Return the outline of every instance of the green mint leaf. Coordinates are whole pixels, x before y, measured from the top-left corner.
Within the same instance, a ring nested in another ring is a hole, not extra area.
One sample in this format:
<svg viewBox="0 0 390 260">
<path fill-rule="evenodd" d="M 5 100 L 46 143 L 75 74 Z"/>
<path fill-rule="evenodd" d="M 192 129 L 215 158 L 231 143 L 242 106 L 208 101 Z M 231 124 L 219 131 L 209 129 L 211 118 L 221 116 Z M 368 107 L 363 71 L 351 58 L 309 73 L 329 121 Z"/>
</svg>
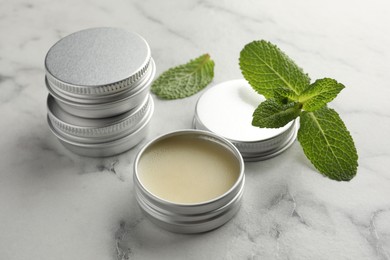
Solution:
<svg viewBox="0 0 390 260">
<path fill-rule="evenodd" d="M 267 98 L 271 98 L 275 97 L 275 90 L 283 87 L 284 91 L 288 90 L 288 97 L 295 97 L 292 99 L 297 100 L 299 96 L 310 84 L 310 78 L 293 61 L 276 46 L 266 41 L 262 40 L 260 41 L 254 41 L 246 45 L 240 54 L 239 63 L 243 76 L 256 91 Z"/>
<path fill-rule="evenodd" d="M 336 80 L 328 78 L 318 79 L 312 84 L 300 95 L 299 100 L 303 105 L 303 109 L 306 111 L 314 111 L 324 106 L 329 102 L 333 100 L 344 87 L 344 85 L 340 84 Z"/>
<path fill-rule="evenodd" d="M 273 99 L 268 99 L 260 104 L 254 112 L 253 115 L 252 125 L 255 126 L 265 128 L 278 128 L 283 126 L 294 119 L 299 116 L 301 110 L 298 103 L 294 103 L 296 102 L 285 104 L 281 104 Z"/>
<path fill-rule="evenodd" d="M 324 175 L 332 179 L 340 181 L 349 181 L 356 175 L 358 163 L 358 155 L 352 137 L 339 116 L 336 111 L 325 106 L 320 109 L 313 112 L 309 112 L 305 111 L 301 113 L 300 122 L 300 128 L 298 132 L 298 139 L 302 146 L 305 154 L 315 167 Z"/>
<path fill-rule="evenodd" d="M 170 69 L 162 73 L 152 84 L 151 91 L 163 99 L 175 99 L 188 97 L 198 92 L 207 86 L 212 80 L 214 76 L 214 61 L 210 59 L 209 53 L 203 55 L 186 63 Z"/>
</svg>

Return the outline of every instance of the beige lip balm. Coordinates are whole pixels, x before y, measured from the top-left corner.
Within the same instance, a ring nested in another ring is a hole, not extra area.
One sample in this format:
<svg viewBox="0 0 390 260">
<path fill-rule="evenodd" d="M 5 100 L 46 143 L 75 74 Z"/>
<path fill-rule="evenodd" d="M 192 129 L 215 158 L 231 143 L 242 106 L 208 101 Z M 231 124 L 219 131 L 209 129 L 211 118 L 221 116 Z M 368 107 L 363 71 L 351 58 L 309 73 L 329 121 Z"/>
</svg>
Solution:
<svg viewBox="0 0 390 260">
<path fill-rule="evenodd" d="M 175 136 L 168 139 L 161 140 L 148 147 L 140 158 L 138 166 L 138 176 L 140 181 L 147 190 L 155 196 L 167 201 L 175 203 L 186 204 L 200 203 L 212 200 L 226 193 L 234 184 L 237 180 L 240 173 L 240 164 L 232 152 L 219 144 L 206 139 L 201 139 L 193 137 L 179 136 Z"/>
<path fill-rule="evenodd" d="M 243 158 L 237 148 L 228 140 L 211 132 L 191 129 L 184 129 L 165 134 L 152 140 L 141 149 L 135 159 L 134 166 L 134 181 L 135 197 L 140 208 L 151 221 L 163 228 L 173 232 L 184 233 L 196 233 L 208 231 L 219 227 L 231 219 L 239 210 L 243 196 L 245 179 Z"/>
</svg>

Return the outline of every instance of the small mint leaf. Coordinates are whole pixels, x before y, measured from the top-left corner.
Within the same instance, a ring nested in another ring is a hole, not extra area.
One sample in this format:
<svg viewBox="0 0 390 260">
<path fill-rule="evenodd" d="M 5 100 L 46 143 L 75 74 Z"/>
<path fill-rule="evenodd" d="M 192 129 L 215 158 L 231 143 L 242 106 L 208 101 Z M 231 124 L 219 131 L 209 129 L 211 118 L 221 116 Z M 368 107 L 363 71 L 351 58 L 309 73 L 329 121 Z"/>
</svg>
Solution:
<svg viewBox="0 0 390 260">
<path fill-rule="evenodd" d="M 306 111 L 314 111 L 324 106 L 329 102 L 333 100 L 344 87 L 345 86 L 333 79 L 327 78 L 317 80 L 312 84 L 300 95 L 299 100 L 303 105 L 303 109 Z"/>
<path fill-rule="evenodd" d="M 186 63 L 170 69 L 162 73 L 152 84 L 151 91 L 163 99 L 175 99 L 188 97 L 198 92 L 207 86 L 212 80 L 214 76 L 214 62 L 207 53 Z"/>
<path fill-rule="evenodd" d="M 278 128 L 283 126 L 294 119 L 299 116 L 301 110 L 298 103 L 281 104 L 276 101 L 272 99 L 268 99 L 260 104 L 254 112 L 253 115 L 252 125 L 255 126 L 265 128 Z"/>
<path fill-rule="evenodd" d="M 300 127 L 298 133 L 298 139 L 306 156 L 319 171 L 324 175 L 332 179 L 340 181 L 349 181 L 356 175 L 358 163 L 358 155 L 352 137 L 339 116 L 336 111 L 325 106 L 320 109 L 313 112 L 309 112 L 305 111 L 301 113 L 300 122 Z"/>
<path fill-rule="evenodd" d="M 239 63 L 243 76 L 257 92 L 261 94 L 267 98 L 271 98 L 275 97 L 275 90 L 282 87 L 287 89 L 294 95 L 294 100 L 310 85 L 310 78 L 293 61 L 276 46 L 268 42 L 262 40 L 260 41 L 254 41 L 246 45 L 240 54 Z"/>
</svg>

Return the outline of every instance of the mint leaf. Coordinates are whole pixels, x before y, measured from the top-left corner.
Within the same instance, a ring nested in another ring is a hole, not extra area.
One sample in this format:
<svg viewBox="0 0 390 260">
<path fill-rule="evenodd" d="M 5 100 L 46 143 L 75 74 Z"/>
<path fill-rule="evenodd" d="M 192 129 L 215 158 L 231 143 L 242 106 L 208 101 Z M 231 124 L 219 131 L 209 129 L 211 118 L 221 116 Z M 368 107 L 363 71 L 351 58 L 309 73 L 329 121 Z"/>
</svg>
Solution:
<svg viewBox="0 0 390 260">
<path fill-rule="evenodd" d="M 301 110 L 298 103 L 281 104 L 276 101 L 272 99 L 268 99 L 260 104 L 254 112 L 253 117 L 252 125 L 265 128 L 278 128 L 283 126 L 294 119 L 299 116 Z"/>
<path fill-rule="evenodd" d="M 299 100 L 303 105 L 303 109 L 306 111 L 314 111 L 324 106 L 329 102 L 333 100 L 344 87 L 344 85 L 340 84 L 336 80 L 328 78 L 318 79 L 312 84 L 300 95 Z"/>
<path fill-rule="evenodd" d="M 276 46 L 268 42 L 263 40 L 259 41 L 254 41 L 246 45 L 240 54 L 239 63 L 243 76 L 258 93 L 261 94 L 267 98 L 271 98 L 275 97 L 275 92 L 282 87 L 284 92 L 288 92 L 286 97 L 293 97 L 297 98 L 310 84 L 310 79 L 306 73 L 300 68 L 286 55 Z"/>
<path fill-rule="evenodd" d="M 163 99 L 175 99 L 188 97 L 198 92 L 207 86 L 212 80 L 214 76 L 214 61 L 210 59 L 209 53 L 192 60 L 187 63 L 170 69 L 162 73 L 152 84 L 151 91 Z"/>
<path fill-rule="evenodd" d="M 298 139 L 303 149 L 306 156 L 321 173 L 332 179 L 340 181 L 348 181 L 356 175 L 358 163 L 358 155 L 352 138 L 336 111 L 327 107 L 325 107 L 313 112 L 302 112 L 300 119 L 300 128 L 298 132 Z"/>
</svg>

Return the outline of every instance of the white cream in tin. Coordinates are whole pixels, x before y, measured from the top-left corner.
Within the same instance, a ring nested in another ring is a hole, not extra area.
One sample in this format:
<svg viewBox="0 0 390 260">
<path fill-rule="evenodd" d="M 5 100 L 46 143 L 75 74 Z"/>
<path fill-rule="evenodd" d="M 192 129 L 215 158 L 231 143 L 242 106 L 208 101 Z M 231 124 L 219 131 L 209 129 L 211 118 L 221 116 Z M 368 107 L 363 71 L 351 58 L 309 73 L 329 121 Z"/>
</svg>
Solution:
<svg viewBox="0 0 390 260">
<path fill-rule="evenodd" d="M 192 203 L 199 203 L 211 200 L 220 196 L 229 190 L 237 180 L 240 172 L 240 166 L 237 160 L 231 152 L 219 144 L 204 139 L 176 136 L 169 139 L 162 140 L 152 145 L 145 151 L 140 159 L 138 166 L 139 179 L 146 189 L 157 197 L 171 202 L 187 204 Z"/>
<path fill-rule="evenodd" d="M 253 112 L 260 103 L 266 99 L 264 97 L 256 93 L 244 79 L 225 81 L 212 87 L 201 95 L 196 106 L 194 120 L 194 127 L 198 129 L 210 131 L 219 135 L 231 141 L 239 150 L 246 161 L 256 161 L 268 159 L 279 154 L 292 145 L 296 137 L 297 131 L 297 123 L 293 121 L 280 128 L 262 128 L 251 126 Z"/>
</svg>

